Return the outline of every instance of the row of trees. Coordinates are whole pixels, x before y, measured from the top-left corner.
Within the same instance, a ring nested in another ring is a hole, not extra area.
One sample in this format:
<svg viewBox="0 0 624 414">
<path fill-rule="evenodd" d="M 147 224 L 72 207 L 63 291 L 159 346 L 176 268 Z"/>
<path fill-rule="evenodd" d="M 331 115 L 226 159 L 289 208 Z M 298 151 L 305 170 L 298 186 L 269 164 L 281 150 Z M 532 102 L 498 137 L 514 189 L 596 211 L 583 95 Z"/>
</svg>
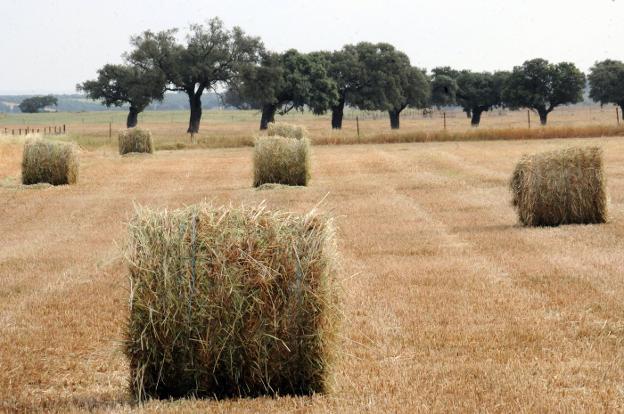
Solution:
<svg viewBox="0 0 624 414">
<path fill-rule="evenodd" d="M 407 107 L 417 108 L 461 106 L 471 120 L 473 126 L 479 126 L 482 113 L 496 107 L 528 108 L 538 113 L 542 124 L 546 124 L 548 115 L 556 107 L 582 101 L 587 78 L 574 64 L 565 62 L 554 64 L 542 59 L 530 60 L 508 72 L 477 72 L 441 67 L 433 69 L 429 75 L 424 69 L 412 66 L 407 55 L 388 44 L 363 42 L 332 52 L 301 53 L 294 49 L 281 53 L 267 51 L 259 38 L 246 35 L 240 28 L 226 29 L 220 19 L 214 18 L 205 25 L 191 25 L 184 43 L 177 40 L 177 29 L 155 32 L 147 31 L 131 39 L 132 49 L 124 55 L 125 64 L 119 65 L 106 65 L 98 71 L 97 79 L 78 84 L 77 89 L 108 106 L 129 105 L 127 127 L 136 126 L 138 114 L 152 102 L 162 100 L 166 91 L 182 91 L 188 96 L 190 111 L 188 133 L 199 132 L 202 113 L 201 98 L 206 89 L 222 93 L 224 104 L 244 109 L 258 109 L 261 113 L 260 129 L 265 129 L 276 115 L 307 108 L 316 114 L 332 113 L 332 128 L 341 129 L 345 106 L 368 110 L 388 111 L 392 129 L 400 128 L 400 113 Z M 590 97 L 602 104 L 613 103 L 624 108 L 624 63 L 608 60 L 596 64 L 588 75 L 591 90 Z"/>
</svg>

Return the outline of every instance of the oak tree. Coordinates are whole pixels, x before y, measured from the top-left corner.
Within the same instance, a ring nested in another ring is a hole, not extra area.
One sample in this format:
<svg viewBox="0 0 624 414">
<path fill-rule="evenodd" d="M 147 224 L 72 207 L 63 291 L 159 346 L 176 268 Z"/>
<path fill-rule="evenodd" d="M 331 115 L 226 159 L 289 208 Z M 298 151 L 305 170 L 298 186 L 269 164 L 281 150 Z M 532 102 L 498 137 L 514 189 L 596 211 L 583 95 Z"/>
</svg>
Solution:
<svg viewBox="0 0 624 414">
<path fill-rule="evenodd" d="M 108 64 L 98 70 L 98 78 L 77 85 L 77 90 L 85 92 L 87 97 L 94 100 L 100 100 L 108 107 L 114 106 L 119 107 L 129 104 L 129 111 L 126 124 L 127 128 L 135 127 L 138 122 L 138 115 L 154 100 L 163 101 L 166 83 L 163 73 L 157 70 L 145 70 L 137 66 Z"/>
<path fill-rule="evenodd" d="M 619 106 L 624 114 L 624 62 L 613 60 L 604 60 L 595 64 L 590 70 L 588 77 L 590 88 L 590 98 L 602 105 L 611 103 Z"/>
<path fill-rule="evenodd" d="M 188 133 L 198 133 L 202 114 L 201 96 L 208 88 L 216 92 L 234 82 L 244 68 L 257 63 L 264 48 L 259 38 L 246 35 L 238 26 L 228 30 L 219 18 L 212 18 L 206 25 L 196 24 L 191 25 L 185 43 L 178 42 L 176 38 L 177 30 L 173 29 L 155 33 L 148 31 L 132 38 L 133 50 L 126 56 L 129 62 L 147 70 L 159 69 L 167 81 L 167 90 L 186 92 L 189 100 L 190 110 Z"/>
<path fill-rule="evenodd" d="M 585 76 L 573 63 L 565 62 L 553 64 L 543 59 L 535 59 L 524 62 L 522 66 L 515 66 L 505 84 L 503 91 L 503 101 L 505 105 L 513 109 L 528 108 L 538 113 L 542 125 L 546 125 L 548 114 L 554 110 L 557 106 L 577 103 L 583 101 L 583 92 L 586 81 Z"/>
</svg>

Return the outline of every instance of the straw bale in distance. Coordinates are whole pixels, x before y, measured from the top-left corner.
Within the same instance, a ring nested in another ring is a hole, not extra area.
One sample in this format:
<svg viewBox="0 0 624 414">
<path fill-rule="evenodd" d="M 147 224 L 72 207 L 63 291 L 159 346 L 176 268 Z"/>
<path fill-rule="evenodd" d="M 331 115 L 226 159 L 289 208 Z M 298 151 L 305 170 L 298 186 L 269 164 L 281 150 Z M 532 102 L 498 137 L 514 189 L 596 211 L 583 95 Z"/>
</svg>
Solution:
<svg viewBox="0 0 624 414">
<path fill-rule="evenodd" d="M 520 222 L 528 226 L 555 226 L 563 224 L 585 224 L 606 222 L 607 216 L 606 179 L 604 175 L 601 149 L 597 147 L 572 147 L 570 148 L 523 156 L 515 168 L 510 183 L 513 198 L 512 203 L 517 209 Z"/>
<path fill-rule="evenodd" d="M 302 139 L 307 137 L 308 133 L 306 129 L 302 126 L 285 123 L 269 123 L 267 132 L 268 136 L 280 136 L 289 138 Z"/>
<path fill-rule="evenodd" d="M 271 137 L 261 137 L 256 139 L 254 149 L 254 188 L 266 183 L 307 186 L 310 176 L 310 145 L 307 138 L 299 139 L 288 138 L 277 136 Z"/>
<path fill-rule="evenodd" d="M 313 213 L 302 215 L 267 211 L 263 205 L 253 208 L 214 207 L 207 202 L 175 211 L 155 211 L 139 208 L 129 225 L 129 239 L 126 255 L 131 280 L 130 309 L 125 350 L 131 370 L 131 390 L 136 399 L 193 396 L 221 397 L 289 394 L 304 395 L 328 391 L 331 366 L 334 354 L 338 311 L 334 229 L 331 219 Z"/>
<path fill-rule="evenodd" d="M 42 183 L 48 183 L 54 185 L 73 184 L 77 182 L 79 173 L 79 156 L 74 144 L 50 141 L 39 138 L 35 138 L 26 140 L 24 145 L 22 163 L 22 184 L 27 185 Z"/>
<path fill-rule="evenodd" d="M 119 136 L 119 152 L 121 155 L 129 153 L 154 153 L 154 146 L 151 131 L 137 128 L 131 128 L 129 129 L 120 131 Z"/>
</svg>

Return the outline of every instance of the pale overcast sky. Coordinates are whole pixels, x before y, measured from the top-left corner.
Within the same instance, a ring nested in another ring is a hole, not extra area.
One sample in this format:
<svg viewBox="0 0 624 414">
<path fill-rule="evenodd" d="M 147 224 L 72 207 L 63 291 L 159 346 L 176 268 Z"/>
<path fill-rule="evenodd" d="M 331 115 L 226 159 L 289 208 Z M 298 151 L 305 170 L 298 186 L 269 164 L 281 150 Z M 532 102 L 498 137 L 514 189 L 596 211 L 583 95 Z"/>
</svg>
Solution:
<svg viewBox="0 0 624 414">
<path fill-rule="evenodd" d="M 228 26 L 239 25 L 248 33 L 262 38 L 267 48 L 280 51 L 293 47 L 303 51 L 339 49 L 342 45 L 361 41 L 388 42 L 407 53 L 415 65 L 429 69 L 441 65 L 478 70 L 509 69 L 527 59 L 541 57 L 554 61 L 573 61 L 585 72 L 595 61 L 610 58 L 624 60 L 624 0 L 383 0 L 254 0 L 185 0 L 0 0 L 0 93 L 72 93 L 76 83 L 95 77 L 98 68 L 107 63 L 121 63 L 121 54 L 129 48 L 129 37 L 146 29 L 157 30 L 175 27 L 182 28 L 215 16 L 221 17 Z"/>
</svg>

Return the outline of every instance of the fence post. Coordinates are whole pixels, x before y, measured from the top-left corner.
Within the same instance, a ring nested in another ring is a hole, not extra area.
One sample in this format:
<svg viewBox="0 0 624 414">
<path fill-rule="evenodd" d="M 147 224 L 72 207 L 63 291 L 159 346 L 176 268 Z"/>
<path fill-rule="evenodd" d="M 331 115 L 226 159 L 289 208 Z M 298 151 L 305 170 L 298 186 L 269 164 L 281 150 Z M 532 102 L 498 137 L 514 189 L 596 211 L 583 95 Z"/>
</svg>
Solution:
<svg viewBox="0 0 624 414">
<path fill-rule="evenodd" d="M 109 122 L 109 142 L 111 141 L 112 137 L 112 122 Z"/>
<path fill-rule="evenodd" d="M 527 110 L 528 127 L 530 130 L 531 126 L 530 111 L 531 110 Z"/>
<path fill-rule="evenodd" d="M 443 112 L 443 121 L 444 129 L 445 131 L 447 127 L 446 118 L 446 112 Z"/>
<path fill-rule="evenodd" d="M 359 122 L 359 118 L 360 117 L 356 116 L 356 124 L 358 140 L 360 139 L 360 131 Z"/>
<path fill-rule="evenodd" d="M 66 126 L 67 125 L 63 124 L 63 134 L 67 133 L 66 132 Z"/>
<path fill-rule="evenodd" d="M 619 107 L 616 106 L 616 114 L 617 124 L 619 127 L 620 123 L 619 108 Z"/>
</svg>

